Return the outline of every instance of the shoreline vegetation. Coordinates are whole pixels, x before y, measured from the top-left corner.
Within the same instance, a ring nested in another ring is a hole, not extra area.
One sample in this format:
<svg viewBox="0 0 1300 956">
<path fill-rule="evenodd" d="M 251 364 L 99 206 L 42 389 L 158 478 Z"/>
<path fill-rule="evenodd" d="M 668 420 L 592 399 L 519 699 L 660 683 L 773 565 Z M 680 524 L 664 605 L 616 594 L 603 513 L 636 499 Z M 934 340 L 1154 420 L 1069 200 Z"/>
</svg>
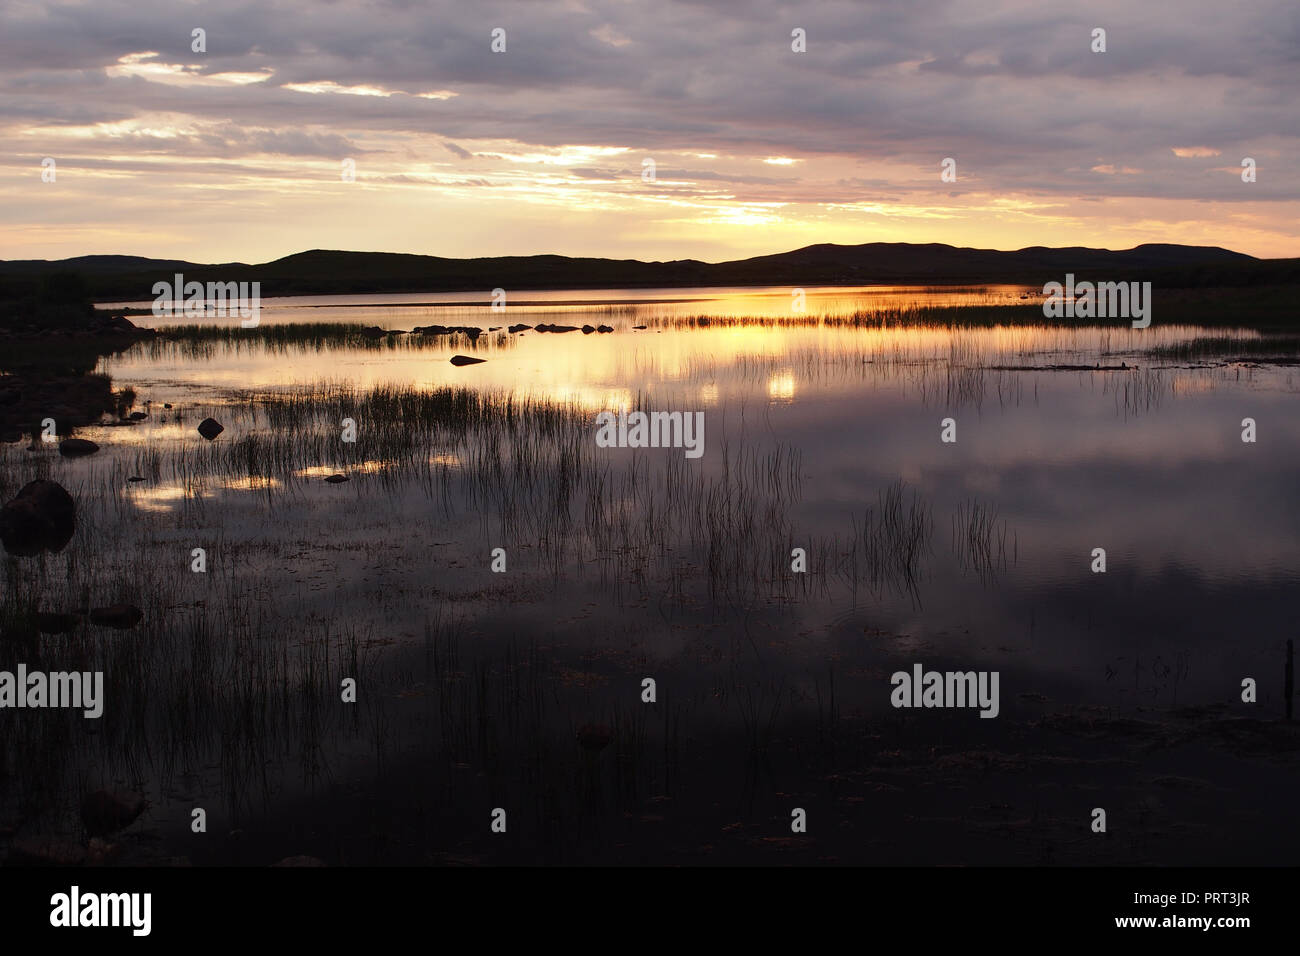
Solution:
<svg viewBox="0 0 1300 956">
<path fill-rule="evenodd" d="M 494 312 L 482 325 L 416 326 L 409 330 L 341 322 L 279 322 L 245 328 L 226 322 L 139 328 L 120 310 L 96 309 L 85 276 L 55 272 L 30 284 L 0 282 L 0 341 L 6 349 L 0 368 L 0 441 L 16 442 L 26 433 L 35 437 L 40 421 L 53 415 L 61 435 L 98 422 L 105 413 L 126 414 L 108 376 L 93 373 L 101 358 L 141 346 L 156 356 L 172 349 L 190 359 L 214 356 L 218 350 L 263 349 L 282 353 L 337 348 L 381 350 L 445 348 L 498 350 L 513 347 L 517 334 L 570 333 L 576 342 L 596 327 L 511 324 Z M 949 330 L 1028 326 L 1071 328 L 1128 328 L 1127 320 L 1046 319 L 1039 297 L 1025 303 L 956 305 L 912 304 L 831 314 L 817 312 L 757 315 L 670 315 L 637 317 L 636 309 L 594 302 L 590 311 L 603 322 L 598 331 L 634 335 L 670 330 L 745 327 L 875 330 L 918 328 Z M 1221 334 L 1200 336 L 1189 342 L 1151 349 L 1148 358 L 1290 365 L 1300 363 L 1300 336 L 1294 334 L 1298 285 L 1156 290 L 1156 323 L 1255 331 L 1256 340 Z"/>
</svg>

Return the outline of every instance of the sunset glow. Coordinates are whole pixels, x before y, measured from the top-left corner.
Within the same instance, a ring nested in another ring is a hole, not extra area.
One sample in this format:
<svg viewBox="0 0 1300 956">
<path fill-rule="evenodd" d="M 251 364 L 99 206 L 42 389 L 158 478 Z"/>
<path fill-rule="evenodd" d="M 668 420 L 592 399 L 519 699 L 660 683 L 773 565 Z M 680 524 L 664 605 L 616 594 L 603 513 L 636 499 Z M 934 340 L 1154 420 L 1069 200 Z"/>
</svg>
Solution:
<svg viewBox="0 0 1300 956">
<path fill-rule="evenodd" d="M 208 261 L 265 261 L 313 247 L 462 256 L 545 253 L 717 261 L 829 242 L 908 241 L 1007 249 L 1034 245 L 1128 247 L 1148 242 L 1218 245 L 1266 258 L 1297 255 L 1300 202 L 1291 170 L 1299 136 L 1290 98 L 1295 63 L 1267 41 L 1269 10 L 1255 10 L 1248 23 L 1214 3 L 1174 20 L 1129 5 L 1106 3 L 1086 15 L 1106 23 L 1114 42 L 1103 70 L 1088 46 L 1089 21 L 1017 4 L 943 6 L 944 31 L 932 31 L 933 9 L 886 14 L 853 7 L 823 8 L 806 16 L 807 52 L 792 52 L 790 12 L 732 14 L 702 6 L 674 6 L 672 16 L 626 4 L 528 5 L 469 13 L 380 4 L 373 14 L 340 8 L 323 17 L 290 3 L 238 14 L 116 1 L 94 5 L 10 6 L 3 15 L 0 126 L 8 143 L 0 195 L 6 210 L 0 258 L 43 258 L 116 253 Z M 505 53 L 490 52 L 490 31 L 499 25 L 509 34 Z M 1246 156 L 1258 163 L 1258 181 L 1242 183 L 1239 163 Z M 58 162 L 57 183 L 40 181 L 46 156 Z M 207 49 L 195 53 L 190 35 L 202 20 Z M 945 157 L 957 164 L 954 183 L 938 175 Z M 137 31 L 99 29 L 102 22 L 139 23 Z M 350 158 L 356 181 L 344 182 L 339 169 Z M 877 39 L 887 18 L 890 44 Z"/>
</svg>

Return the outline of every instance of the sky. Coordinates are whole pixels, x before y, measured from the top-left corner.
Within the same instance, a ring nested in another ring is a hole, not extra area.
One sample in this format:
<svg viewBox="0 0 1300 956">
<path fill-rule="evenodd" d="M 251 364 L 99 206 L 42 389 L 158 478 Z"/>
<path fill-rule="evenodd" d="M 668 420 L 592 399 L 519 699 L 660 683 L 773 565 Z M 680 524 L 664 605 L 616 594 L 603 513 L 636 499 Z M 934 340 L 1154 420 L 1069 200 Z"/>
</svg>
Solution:
<svg viewBox="0 0 1300 956">
<path fill-rule="evenodd" d="M 744 258 L 818 243 L 927 242 L 1005 250 L 1038 245 L 1129 248 L 1148 241 L 1216 245 L 1262 257 L 1300 257 L 1300 107 L 1300 5 L 1293 0 L 1136 2 L 824 2 L 613 0 L 527 3 L 107 0 L 0 0 L 0 259 L 115 253 L 208 262 L 263 262 L 315 247 L 462 257 L 546 253 L 654 260 Z M 1255 182 L 1242 182 L 1246 158 L 1254 160 Z M 1094 52 L 1096 28 L 1105 30 L 1105 52 Z"/>
</svg>

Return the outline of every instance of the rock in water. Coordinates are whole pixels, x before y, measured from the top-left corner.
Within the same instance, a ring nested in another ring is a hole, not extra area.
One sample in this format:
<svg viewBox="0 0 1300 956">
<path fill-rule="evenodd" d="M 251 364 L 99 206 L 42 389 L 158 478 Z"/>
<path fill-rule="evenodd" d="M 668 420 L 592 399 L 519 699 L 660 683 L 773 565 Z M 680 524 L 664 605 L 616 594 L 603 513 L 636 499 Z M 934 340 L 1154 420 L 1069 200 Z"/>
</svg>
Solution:
<svg viewBox="0 0 1300 956">
<path fill-rule="evenodd" d="M 612 739 L 612 733 L 606 725 L 586 724 L 578 729 L 576 736 L 581 747 L 586 751 L 593 753 L 597 753 L 605 748 Z"/>
<path fill-rule="evenodd" d="M 218 435 L 224 431 L 224 427 L 213 418 L 206 418 L 198 425 L 197 430 L 201 436 L 210 441 L 214 440 Z"/>
<path fill-rule="evenodd" d="M 42 634 L 61 634 L 69 632 L 75 628 L 79 620 L 77 615 L 68 613 L 38 612 L 36 616 L 37 627 Z"/>
<path fill-rule="evenodd" d="M 102 837 L 127 827 L 143 813 L 147 806 L 147 802 L 141 794 L 109 792 L 101 790 L 90 794 L 83 800 L 81 808 L 82 821 L 88 834 L 94 837 Z"/>
<path fill-rule="evenodd" d="M 142 620 L 143 614 L 141 610 L 133 605 L 120 604 L 90 610 L 90 618 L 92 623 L 116 629 L 129 629 L 134 627 Z"/>
<path fill-rule="evenodd" d="M 459 355 L 455 355 L 450 360 L 451 364 L 458 366 L 463 366 L 482 363 L 486 361 L 482 359 Z"/>
<path fill-rule="evenodd" d="M 325 478 L 324 480 L 329 483 L 341 483 L 349 481 L 351 480 L 348 476 L 341 474 L 334 474 Z"/>
<path fill-rule="evenodd" d="M 45 550 L 57 553 L 67 545 L 75 531 L 76 513 L 75 503 L 66 490 L 56 482 L 38 478 L 24 486 L 15 497 L 0 509 L 0 541 L 8 553 L 17 556 L 34 556 Z"/>
<path fill-rule="evenodd" d="M 59 453 L 65 457 L 78 457 L 92 455 L 100 450 L 100 446 L 96 443 L 87 439 L 68 438 L 59 443 Z"/>
</svg>

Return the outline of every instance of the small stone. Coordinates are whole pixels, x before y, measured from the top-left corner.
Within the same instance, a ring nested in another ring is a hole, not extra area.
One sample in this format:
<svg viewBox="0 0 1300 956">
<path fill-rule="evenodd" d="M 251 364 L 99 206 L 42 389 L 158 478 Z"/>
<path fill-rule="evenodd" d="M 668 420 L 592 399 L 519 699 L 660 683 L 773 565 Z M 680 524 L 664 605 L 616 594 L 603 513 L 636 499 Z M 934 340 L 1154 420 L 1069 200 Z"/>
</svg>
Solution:
<svg viewBox="0 0 1300 956">
<path fill-rule="evenodd" d="M 197 430 L 201 436 L 209 441 L 213 440 L 224 431 L 224 427 L 214 419 L 209 417 L 205 419 L 197 426 Z"/>
<path fill-rule="evenodd" d="M 139 608 L 132 605 L 119 604 L 105 607 L 92 609 L 89 614 L 92 623 L 103 626 L 121 630 L 133 628 L 142 620 L 143 614 Z"/>
<path fill-rule="evenodd" d="M 65 457 L 81 457 L 94 454 L 100 450 L 100 445 L 90 440 L 74 438 L 67 438 L 59 443 L 59 453 Z"/>
</svg>

